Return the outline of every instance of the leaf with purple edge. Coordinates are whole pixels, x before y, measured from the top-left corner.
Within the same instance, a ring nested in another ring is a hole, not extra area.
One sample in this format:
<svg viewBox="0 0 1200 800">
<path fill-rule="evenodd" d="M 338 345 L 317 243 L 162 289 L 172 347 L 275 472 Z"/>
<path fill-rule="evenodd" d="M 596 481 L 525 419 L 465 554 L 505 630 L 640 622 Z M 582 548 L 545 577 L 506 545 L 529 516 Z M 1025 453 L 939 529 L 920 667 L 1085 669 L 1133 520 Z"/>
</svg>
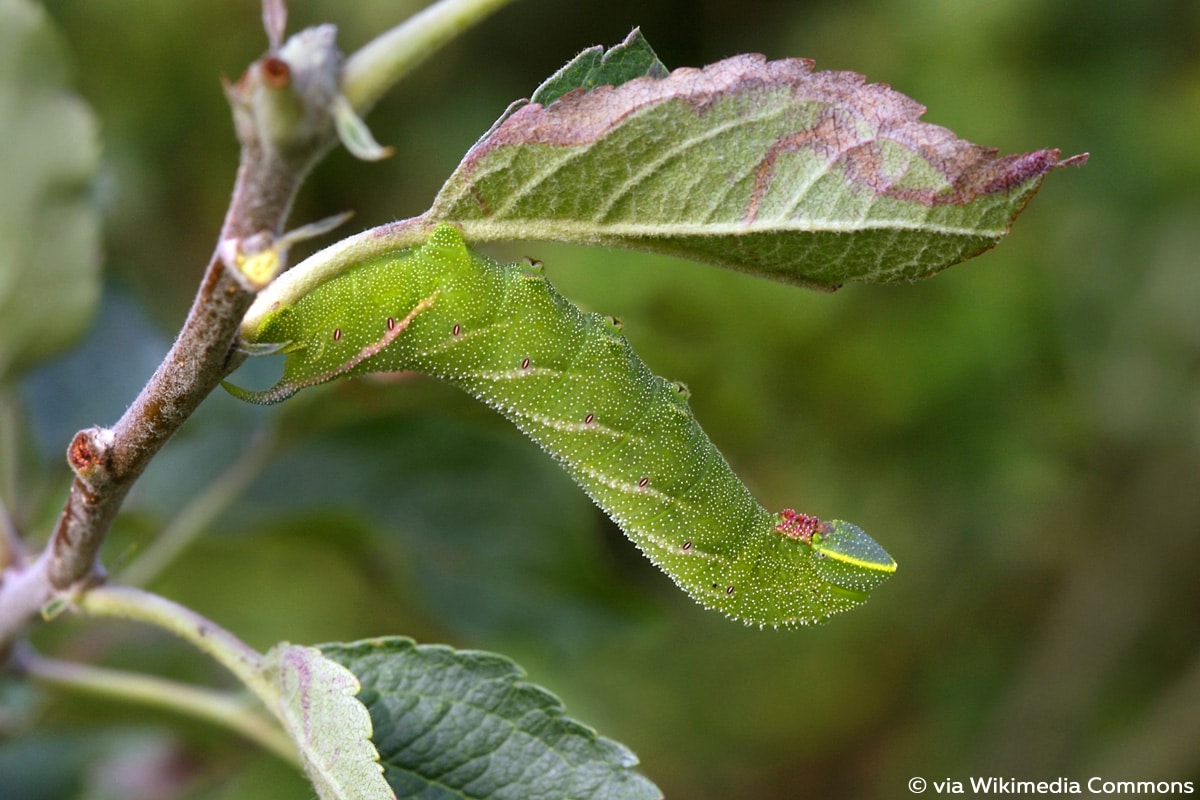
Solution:
<svg viewBox="0 0 1200 800">
<path fill-rule="evenodd" d="M 921 279 L 990 248 L 1002 238 L 1049 171 L 1062 164 L 1083 162 L 1083 156 L 1061 161 L 1056 149 L 1006 156 L 955 137 L 948 129 L 920 121 L 925 108 L 902 94 L 851 72 L 817 72 L 806 58 L 769 61 L 758 55 L 741 55 L 710 65 L 566 94 L 547 104 L 531 103 L 510 112 L 472 148 L 440 192 L 426 219 L 456 223 L 469 241 L 535 239 L 629 248 L 679 256 L 810 287 L 835 287 L 848 281 L 887 282 Z"/>
<path fill-rule="evenodd" d="M 359 681 L 349 669 L 325 656 L 317 648 L 280 643 L 264 656 L 263 673 L 278 693 L 278 701 L 272 710 L 297 745 L 303 765 L 321 800 L 394 800 L 395 795 L 384 778 L 378 754 L 371 740 L 372 724 L 368 711 L 356 697 L 360 689 Z"/>
</svg>

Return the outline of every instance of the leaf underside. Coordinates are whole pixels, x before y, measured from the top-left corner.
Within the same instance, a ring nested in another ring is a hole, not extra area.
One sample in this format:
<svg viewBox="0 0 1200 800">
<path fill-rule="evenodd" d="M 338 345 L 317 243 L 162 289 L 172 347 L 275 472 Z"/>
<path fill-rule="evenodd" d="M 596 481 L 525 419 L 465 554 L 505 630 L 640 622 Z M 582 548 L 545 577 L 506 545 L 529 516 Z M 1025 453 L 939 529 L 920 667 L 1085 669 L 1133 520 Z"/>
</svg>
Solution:
<svg viewBox="0 0 1200 800">
<path fill-rule="evenodd" d="M 377 753 L 371 742 L 372 729 L 370 716 L 355 696 L 361 687 L 353 673 L 315 648 L 282 643 L 271 649 L 264 659 L 264 675 L 280 694 L 275 713 L 297 745 L 305 770 L 322 800 L 388 800 L 393 794 L 383 777 Z"/>
<path fill-rule="evenodd" d="M 472 148 L 438 195 L 427 218 L 457 224 L 469 241 L 537 239 L 623 247 L 680 256 L 792 283 L 829 288 L 849 281 L 892 282 L 924 278 L 996 245 L 1047 173 L 1059 163 L 1056 149 L 1011 156 L 958 139 L 948 129 L 918 121 L 925 108 L 902 94 L 850 72 L 815 72 L 809 59 L 766 60 L 761 56 L 743 54 L 700 69 L 678 69 L 663 79 L 653 74 L 612 86 L 569 92 L 546 104 L 533 102 L 511 110 Z"/>
<path fill-rule="evenodd" d="M 380 754 L 386 778 L 398 798 L 517 800 L 552 798 L 559 800 L 654 800 L 662 796 L 656 786 L 634 770 L 638 760 L 628 749 L 565 715 L 561 700 L 527 680 L 518 666 L 502 656 L 474 651 L 457 651 L 446 646 L 418 645 L 408 638 L 393 638 L 322 646 L 324 655 L 350 669 L 363 685 L 358 698 L 369 710 L 374 729 L 373 741 Z"/>
</svg>

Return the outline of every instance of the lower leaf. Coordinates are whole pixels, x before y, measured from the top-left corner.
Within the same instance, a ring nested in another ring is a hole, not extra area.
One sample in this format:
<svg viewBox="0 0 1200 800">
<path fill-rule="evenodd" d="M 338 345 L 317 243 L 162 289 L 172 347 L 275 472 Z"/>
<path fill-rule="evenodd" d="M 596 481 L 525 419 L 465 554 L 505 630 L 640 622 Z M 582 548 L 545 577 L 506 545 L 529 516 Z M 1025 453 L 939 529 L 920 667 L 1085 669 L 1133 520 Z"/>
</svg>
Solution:
<svg viewBox="0 0 1200 800">
<path fill-rule="evenodd" d="M 347 667 L 363 685 L 358 699 L 369 709 L 386 778 L 399 798 L 486 798 L 490 800 L 553 798 L 564 800 L 657 800 L 663 796 L 656 786 L 633 769 L 638 759 L 625 747 L 566 716 L 560 700 L 545 690 L 526 681 L 520 667 L 502 656 L 476 651 L 458 651 L 445 646 L 417 645 L 409 638 L 395 637 L 321 647 L 324 656 Z"/>
<path fill-rule="evenodd" d="M 384 779 L 376 751 L 371 742 L 372 729 L 370 717 L 356 698 L 360 687 L 354 675 L 342 665 L 327 658 L 316 648 L 281 643 L 264 656 L 263 674 L 280 694 L 274 711 L 298 747 L 305 770 L 322 800 L 389 800 L 395 796 Z"/>
</svg>

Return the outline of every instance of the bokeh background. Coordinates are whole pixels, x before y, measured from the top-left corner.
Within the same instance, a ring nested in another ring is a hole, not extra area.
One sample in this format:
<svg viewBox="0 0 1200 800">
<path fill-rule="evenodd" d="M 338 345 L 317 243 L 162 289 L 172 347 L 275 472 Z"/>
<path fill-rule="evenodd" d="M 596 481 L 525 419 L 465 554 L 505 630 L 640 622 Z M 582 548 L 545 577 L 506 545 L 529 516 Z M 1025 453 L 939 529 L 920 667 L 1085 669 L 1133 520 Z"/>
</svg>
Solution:
<svg viewBox="0 0 1200 800">
<path fill-rule="evenodd" d="M 857 70 L 925 103 L 928 120 L 1009 153 L 1049 147 L 1092 154 L 1087 167 L 1054 173 L 999 248 L 925 283 L 818 294 L 670 259 L 534 244 L 491 251 L 498 257 L 537 256 L 562 291 L 585 307 L 623 317 L 629 339 L 657 373 L 689 383 L 696 416 L 763 503 L 856 521 L 893 553 L 901 569 L 864 607 L 819 628 L 783 633 L 746 628 L 698 608 L 648 563 L 539 450 L 487 409 L 436 381 L 354 382 L 307 391 L 283 406 L 260 410 L 214 394 L 138 485 L 105 552 L 111 570 L 136 569 L 158 535 L 195 523 L 202 536 L 151 576 L 149 588 L 192 606 L 263 649 L 279 639 L 309 643 L 391 634 L 503 652 L 565 700 L 570 713 L 631 747 L 669 798 L 905 798 L 908 778 L 1200 779 L 1200 35 L 1200 6 L 1192 0 L 934 0 L 575 0 L 521 0 L 457 41 L 391 93 L 368 120 L 378 140 L 397 149 L 391 161 L 364 165 L 338 150 L 315 171 L 295 208 L 294 225 L 354 208 L 353 230 L 420 213 L 465 150 L 502 110 L 586 45 L 615 43 L 638 24 L 668 66 L 701 65 L 740 52 L 813 57 L 820 68 Z M 2 388 L 3 503 L 33 539 L 48 532 L 68 484 L 61 452 L 78 427 L 113 422 L 160 359 L 183 316 L 221 221 L 238 154 L 217 76 L 234 76 L 266 47 L 254 1 L 48 0 L 74 86 L 97 115 L 102 150 L 88 196 L 103 217 L 103 295 L 83 339 L 26 369 Z M 6 681 L 0 683 L 0 796 L 7 798 L 270 798 L 311 796 L 287 766 L 223 731 L 165 714 Z M 229 678 L 184 645 L 145 628 L 61 620 L 36 630 L 35 645 L 56 655 L 224 686 Z M 398 0 L 291 0 L 291 28 L 333 21 L 348 52 L 422 5 Z"/>
</svg>

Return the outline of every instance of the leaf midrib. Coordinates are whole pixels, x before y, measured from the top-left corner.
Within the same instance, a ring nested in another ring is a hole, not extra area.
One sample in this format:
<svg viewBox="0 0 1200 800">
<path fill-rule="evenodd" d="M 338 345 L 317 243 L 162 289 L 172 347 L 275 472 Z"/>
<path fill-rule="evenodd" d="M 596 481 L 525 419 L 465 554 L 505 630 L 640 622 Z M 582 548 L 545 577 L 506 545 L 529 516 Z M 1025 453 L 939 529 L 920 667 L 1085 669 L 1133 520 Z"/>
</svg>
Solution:
<svg viewBox="0 0 1200 800">
<path fill-rule="evenodd" d="M 545 230 L 547 239 L 595 242 L 625 238 L 656 240 L 688 237 L 705 238 L 787 233 L 805 234 L 838 233 L 851 234 L 869 231 L 908 231 L 966 238 L 1002 238 L 1007 228 L 981 229 L 911 221 L 893 220 L 868 223 L 825 221 L 786 225 L 774 220 L 766 224 L 734 222 L 718 223 L 667 223 L 637 224 L 625 222 L 613 223 L 546 218 L 457 218 L 450 216 L 439 218 L 454 223 L 462 229 L 465 236 L 473 241 L 506 241 L 543 238 L 538 234 Z"/>
</svg>

